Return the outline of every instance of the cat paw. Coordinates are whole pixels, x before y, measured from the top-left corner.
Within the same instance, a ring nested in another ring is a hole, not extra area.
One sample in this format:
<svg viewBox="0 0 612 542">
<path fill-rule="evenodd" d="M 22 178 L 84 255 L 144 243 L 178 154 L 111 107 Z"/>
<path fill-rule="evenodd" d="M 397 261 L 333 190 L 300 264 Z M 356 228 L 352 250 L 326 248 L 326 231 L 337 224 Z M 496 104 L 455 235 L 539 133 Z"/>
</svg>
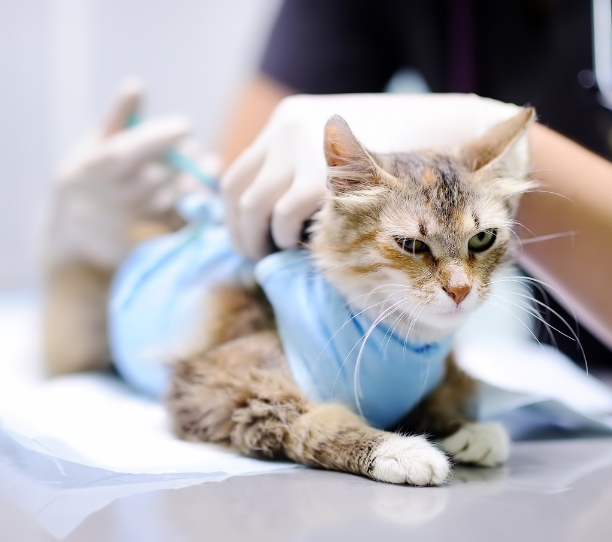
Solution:
<svg viewBox="0 0 612 542">
<path fill-rule="evenodd" d="M 450 472 L 450 465 L 446 455 L 423 437 L 418 436 L 404 437 L 397 435 L 390 435 L 390 437 L 378 446 L 374 451 L 373 468 L 371 472 L 371 477 L 376 480 L 398 484 L 407 484 L 419 486 L 439 485 L 445 482 Z"/>
<path fill-rule="evenodd" d="M 510 441 L 508 434 L 501 424 L 495 423 L 467 423 L 454 434 L 440 441 L 441 448 L 451 455 L 458 462 L 490 467 L 496 466 L 505 463 L 509 455 Z"/>
</svg>

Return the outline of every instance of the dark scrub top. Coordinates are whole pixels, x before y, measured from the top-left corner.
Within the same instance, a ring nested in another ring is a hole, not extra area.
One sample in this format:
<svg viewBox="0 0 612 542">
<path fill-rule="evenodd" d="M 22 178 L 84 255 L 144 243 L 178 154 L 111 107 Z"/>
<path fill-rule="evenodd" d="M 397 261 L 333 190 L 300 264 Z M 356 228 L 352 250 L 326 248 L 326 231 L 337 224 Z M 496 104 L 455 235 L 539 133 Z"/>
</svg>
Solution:
<svg viewBox="0 0 612 542">
<path fill-rule="evenodd" d="M 600 105 L 596 88 L 590 84 L 592 67 L 591 2 L 585 0 L 285 0 L 264 52 L 261 69 L 264 74 L 301 93 L 323 94 L 382 91 L 396 71 L 408 67 L 419 70 L 433 92 L 470 92 L 507 102 L 535 106 L 539 121 L 608 159 L 612 159 L 612 112 Z M 578 333 L 590 364 L 610 364 L 612 353 L 580 325 Z M 555 332 L 554 341 L 540 325 L 539 337 L 542 342 L 556 342 L 561 350 L 582 365 L 582 355 L 574 342 Z M 549 295 L 549 305 L 570 323 L 574 319 Z M 564 329 L 556 316 L 545 316 L 553 326 Z"/>
</svg>

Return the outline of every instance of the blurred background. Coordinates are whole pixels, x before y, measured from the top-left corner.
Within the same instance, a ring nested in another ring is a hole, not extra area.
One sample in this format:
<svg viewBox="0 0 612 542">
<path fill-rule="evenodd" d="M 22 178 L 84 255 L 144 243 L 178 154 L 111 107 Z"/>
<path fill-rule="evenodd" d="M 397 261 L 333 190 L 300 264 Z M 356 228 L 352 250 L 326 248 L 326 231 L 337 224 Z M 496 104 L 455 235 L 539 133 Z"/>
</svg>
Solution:
<svg viewBox="0 0 612 542">
<path fill-rule="evenodd" d="M 268 33 L 280 4 L 279 0 L 60 0 L 0 0 L 0 290 L 30 288 L 38 283 L 35 234 L 51 184 L 56 164 L 83 132 L 99 118 L 119 81 L 128 76 L 137 75 L 145 81 L 148 91 L 145 114 L 184 113 L 193 120 L 198 138 L 208 147 L 214 144 L 215 136 L 240 85 L 255 68 Z"/>
<path fill-rule="evenodd" d="M 604 107 L 603 88 L 612 96 L 610 0 L 443 0 L 439 2 L 411 2 L 400 0 L 286 0 L 282 12 L 280 0 L 0 0 L 0 290 L 30 290 L 40 282 L 36 243 L 57 164 L 90 126 L 97 124 L 120 81 L 134 74 L 144 81 L 149 92 L 143 116 L 150 117 L 166 113 L 181 113 L 192 119 L 196 137 L 208 150 L 217 150 L 230 140 L 236 150 L 223 156 L 227 163 L 254 137 L 274 104 L 289 92 L 323 93 L 396 91 L 471 92 L 504 101 L 535 106 L 540 121 L 608 159 L 612 159 L 612 107 Z M 250 101 L 237 99 L 259 71 L 268 85 Z M 581 358 L 572 341 L 561 336 L 556 339 L 562 350 Z M 589 359 L 608 359 L 608 349 L 588 352 Z M 579 329 L 584 349 L 590 341 L 588 331 Z M 601 16 L 593 16 L 592 9 L 600 6 Z M 605 54 L 594 55 L 597 43 Z M 552 309 L 563 312 L 562 308 L 552 301 Z M 260 124 L 247 118 L 254 112 Z M 279 23 L 271 31 L 279 12 Z"/>
</svg>

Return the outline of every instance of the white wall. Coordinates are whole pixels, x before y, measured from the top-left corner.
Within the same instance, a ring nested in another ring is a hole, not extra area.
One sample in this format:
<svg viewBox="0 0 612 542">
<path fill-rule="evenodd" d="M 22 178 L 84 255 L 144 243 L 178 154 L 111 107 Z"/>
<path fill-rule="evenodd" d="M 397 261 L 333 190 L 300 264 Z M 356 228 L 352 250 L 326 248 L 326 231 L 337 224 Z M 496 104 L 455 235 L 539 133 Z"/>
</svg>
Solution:
<svg viewBox="0 0 612 542">
<path fill-rule="evenodd" d="M 211 144 L 241 81 L 255 68 L 266 35 L 279 5 L 278 0 L 0 0 L 0 288 L 29 288 L 36 284 L 37 273 L 32 240 L 35 227 L 35 218 L 40 212 L 50 188 L 54 165 L 71 144 L 102 112 L 116 84 L 125 76 L 138 75 L 146 81 L 149 91 L 147 114 L 178 112 L 188 114 L 194 121 L 197 134 L 206 145 Z"/>
</svg>

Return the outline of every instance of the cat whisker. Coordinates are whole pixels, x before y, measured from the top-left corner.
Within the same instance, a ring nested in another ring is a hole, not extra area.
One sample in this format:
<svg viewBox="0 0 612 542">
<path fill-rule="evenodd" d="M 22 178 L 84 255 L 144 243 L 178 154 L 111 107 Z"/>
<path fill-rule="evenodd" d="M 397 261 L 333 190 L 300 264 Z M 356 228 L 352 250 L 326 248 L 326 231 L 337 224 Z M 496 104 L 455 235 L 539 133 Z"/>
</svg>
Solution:
<svg viewBox="0 0 612 542">
<path fill-rule="evenodd" d="M 505 280 L 505 279 L 493 281 L 487 284 L 491 284 L 503 282 L 512 282 L 523 286 L 529 289 L 530 292 L 533 292 L 532 288 L 536 288 L 540 293 L 544 299 L 546 312 L 546 318 L 550 319 L 550 310 L 548 309 L 549 299 L 548 295 L 545 290 L 541 285 L 536 282 L 526 282 L 518 279 L 520 277 L 506 277 L 510 280 Z M 553 344 L 557 346 L 556 340 L 552 340 Z"/>
<path fill-rule="evenodd" d="M 531 316 L 535 318 L 534 325 L 535 323 L 535 331 L 536 335 L 539 335 L 540 329 L 544 328 L 553 346 L 558 350 L 558 344 L 555 336 L 551 329 L 551 328 L 562 333 L 550 324 L 550 313 L 548 310 L 545 317 L 541 312 L 539 308 L 527 302 L 521 303 L 521 300 L 518 300 L 521 308 L 526 308 Z M 531 296 L 529 300 L 534 301 Z M 506 298 L 505 301 L 511 303 Z"/>
<path fill-rule="evenodd" d="M 565 171 L 565 169 L 561 168 L 538 168 L 540 169 L 536 169 L 530 170 L 523 174 L 523 175 L 528 174 L 544 171 Z"/>
<path fill-rule="evenodd" d="M 400 315 L 394 322 L 393 328 L 391 329 L 385 350 L 385 357 L 386 353 L 388 347 L 391 340 L 392 335 L 402 322 L 402 320 L 409 318 L 413 311 L 417 309 L 421 303 L 425 303 L 425 300 L 424 300 L 417 303 L 411 310 L 410 314 L 408 314 L 404 311 L 401 312 Z M 404 340 L 404 345 L 405 347 L 406 338 Z M 405 353 L 405 348 L 404 351 Z"/>
<path fill-rule="evenodd" d="M 515 280 L 519 282 L 526 281 L 534 285 L 539 285 L 547 288 L 551 290 L 557 294 L 565 303 L 571 312 L 575 323 L 577 324 L 577 317 L 571 303 L 569 301 L 558 289 L 548 283 L 538 279 L 532 277 L 528 277 L 523 275 L 517 276 L 508 276 L 489 283 L 487 284 L 492 284 L 496 282 L 500 282 L 509 281 Z"/>
<path fill-rule="evenodd" d="M 405 356 L 405 351 L 409 336 L 413 328 L 415 327 L 419 317 L 427 305 L 427 300 L 424 300 L 422 304 L 418 313 L 416 314 L 409 327 L 409 329 L 404 340 L 404 344 L 403 347 Z M 421 383 L 420 394 L 423 394 L 426 385 L 429 377 L 430 371 L 430 364 L 426 364 L 426 371 Z"/>
<path fill-rule="evenodd" d="M 396 284 L 384 284 L 373 289 L 366 293 L 347 299 L 347 303 L 353 303 L 354 301 L 363 297 L 372 295 L 375 293 L 386 293 L 391 292 L 393 293 L 402 291 L 419 290 L 416 288 L 404 285 Z M 381 288 L 387 288 L 392 286 L 396 286 L 401 287 L 398 289 L 385 291 Z"/>
<path fill-rule="evenodd" d="M 514 180 L 520 177 L 543 171 L 563 171 L 563 169 L 555 168 L 540 168 L 538 169 L 533 169 L 525 171 L 516 175 L 512 177 L 508 177 L 499 179 L 496 184 L 499 184 Z M 490 182 L 494 177 L 490 177 L 487 182 Z"/>
<path fill-rule="evenodd" d="M 491 184 L 491 182 L 494 177 L 491 177 L 486 181 L 491 185 L 489 189 L 490 190 L 494 188 L 496 189 L 490 194 L 485 191 L 484 196 L 490 201 L 493 196 L 504 186 L 507 186 L 507 184 L 519 178 L 524 177 L 528 175 L 542 171 L 563 171 L 559 169 L 547 168 L 536 169 L 528 170 L 524 172 L 518 174 L 512 177 L 505 178 L 501 178 Z M 512 194 L 510 197 L 519 194 L 523 192 L 517 192 L 516 194 Z M 528 182 L 538 182 L 531 180 L 525 180 Z"/>
<path fill-rule="evenodd" d="M 501 279 L 495 280 L 485 284 L 486 285 L 491 285 L 496 283 L 507 282 L 513 282 L 529 288 L 530 291 L 532 291 L 532 287 L 536 288 L 542 295 L 547 304 L 549 299 L 545 289 L 538 283 L 528 282 L 523 281 L 518 279 L 523 278 L 529 278 L 524 276 L 508 276 Z"/>
<path fill-rule="evenodd" d="M 310 373 L 312 374 L 321 357 L 326 349 L 338 334 L 353 320 L 358 316 L 371 309 L 375 307 L 384 303 L 387 303 L 393 299 L 397 299 L 392 297 L 376 303 L 369 306 L 360 311 L 349 318 L 332 336 L 327 342 L 317 357 L 310 369 Z M 406 300 L 405 296 L 401 296 L 402 298 L 398 303 Z M 349 356 L 352 351 L 349 352 Z M 395 303 L 392 307 L 396 305 Z"/>
<path fill-rule="evenodd" d="M 568 236 L 575 237 L 573 236 L 579 232 L 576 231 L 567 231 L 569 232 L 564 232 L 553 234 L 545 235 L 527 239 L 522 240 L 523 244 L 528 244 L 545 241 L 565 237 L 570 237 Z"/>
<path fill-rule="evenodd" d="M 392 290 L 388 290 L 376 292 L 371 291 L 364 294 L 359 295 L 347 300 L 347 304 L 350 305 L 354 303 L 358 299 L 365 297 L 369 297 L 377 293 L 384 294 L 388 294 L 383 301 L 390 299 L 393 294 L 398 294 L 404 291 L 401 290 L 396 289 Z M 370 302 L 369 298 L 366 303 Z"/>
<path fill-rule="evenodd" d="M 493 301 L 489 300 L 489 303 L 494 306 L 498 307 L 508 312 L 524 326 L 532 336 L 542 349 L 544 352 L 544 348 L 540 341 L 539 341 L 537 337 L 529 327 L 528 325 L 524 323 L 521 319 L 508 308 L 500 304 Z"/>
<path fill-rule="evenodd" d="M 407 355 L 406 354 L 406 349 L 409 337 L 412 330 L 411 321 L 412 323 L 412 316 L 416 310 L 420 308 L 421 304 L 419 304 L 406 316 L 406 320 L 408 325 L 408 329 L 405 335 L 403 343 L 403 356 Z M 421 302 L 424 306 L 425 302 L 425 301 Z"/>
<path fill-rule="evenodd" d="M 379 355 L 385 340 L 387 340 L 387 347 L 397 326 L 401 320 L 404 316 L 404 312 L 401 310 L 399 315 L 392 323 L 389 327 L 383 338 L 381 342 L 381 346 L 379 348 Z M 386 347 L 385 349 L 385 356 L 386 354 Z"/>
<path fill-rule="evenodd" d="M 572 338 L 552 326 L 548 325 L 557 331 L 561 334 L 572 340 L 576 342 L 582 354 L 586 370 L 588 374 L 588 365 L 585 352 L 579 339 L 578 335 L 564 318 L 556 311 L 538 300 L 532 298 L 524 294 L 517 293 L 513 294 L 525 298 L 529 299 L 539 305 L 546 307 L 547 310 L 553 314 L 565 325 L 572 335 Z"/>
<path fill-rule="evenodd" d="M 332 389 L 332 393 L 342 369 L 348 358 L 360 342 L 362 343 L 357 357 L 354 374 L 354 396 L 359 413 L 361 417 L 364 417 L 359 400 L 359 396 L 360 388 L 358 375 L 365 346 L 369 337 L 379 323 L 399 309 L 406 300 L 404 300 L 396 303 L 386 310 L 381 313 L 372 324 L 365 334 L 356 344 L 351 350 L 345 359 L 336 378 Z"/>
<path fill-rule="evenodd" d="M 553 326 L 548 322 L 543 319 L 537 309 L 529 308 L 523 305 L 513 302 L 503 296 L 495 294 L 489 294 L 489 298 L 493 297 L 504 300 L 506 302 L 523 310 L 535 318 L 544 323 L 547 328 L 550 328 L 556 331 L 560 334 L 571 340 L 575 341 L 576 339 L 565 333 L 561 331 L 557 328 Z M 532 301 L 538 301 L 532 298 L 528 298 Z"/>
<path fill-rule="evenodd" d="M 348 261 L 347 263 L 341 264 L 329 269 L 326 269 L 326 272 L 332 272 L 337 270 L 348 266 L 349 265 Z"/>
<path fill-rule="evenodd" d="M 536 334 L 538 334 L 542 322 L 546 331 L 554 347 L 558 349 L 558 347 L 556 339 L 550 328 L 550 312 L 548 309 L 548 305 L 543 305 L 546 310 L 544 315 L 539 308 L 534 306 L 531 302 L 536 301 L 533 295 L 520 296 L 524 297 L 527 301 L 518 300 L 522 307 L 526 307 L 528 310 L 538 312 L 532 315 L 536 317 Z M 519 295 L 523 293 L 522 291 L 511 291 L 507 294 L 514 295 Z M 543 290 L 542 291 L 547 303 L 548 302 L 548 298 Z M 511 302 L 502 296 L 497 296 L 509 302 Z M 487 297 L 494 294 L 487 294 Z"/>
<path fill-rule="evenodd" d="M 534 171 L 527 171 L 508 178 L 498 178 L 493 182 L 492 182 L 496 177 L 494 176 L 490 177 L 485 181 L 488 185 L 488 189 L 484 192 L 483 196 L 487 197 L 490 200 L 499 190 L 505 186 L 510 182 L 514 180 L 528 175 Z M 489 193 L 492 189 L 493 193 Z"/>
<path fill-rule="evenodd" d="M 512 185 L 512 181 L 524 177 L 530 173 L 532 173 L 529 170 L 528 172 L 522 173 L 510 178 L 498 178 L 495 182 L 491 183 L 492 178 L 488 179 L 489 187 L 483 194 L 483 199 L 488 203 L 492 203 L 495 195 L 500 189 L 505 188 Z M 537 188 L 537 182 L 528 178 L 524 178 L 516 184 L 524 183 L 522 187 L 524 190 Z M 519 191 L 512 195 L 523 193 Z"/>
<path fill-rule="evenodd" d="M 406 313 L 402 314 L 402 319 L 400 322 L 404 327 L 407 323 L 409 325 L 411 315 L 412 315 L 414 310 L 418 309 L 419 304 L 418 303 L 415 307 L 414 306 L 410 312 L 411 313 Z M 406 333 L 404 337 L 402 351 L 402 355 L 403 359 L 405 359 L 406 353 L 406 346 L 408 338 L 408 333 Z"/>
<path fill-rule="evenodd" d="M 514 226 L 519 226 L 524 229 L 530 233 L 534 236 L 535 236 L 535 233 L 526 226 L 520 222 L 516 220 L 509 220 L 508 222 Z"/>
<path fill-rule="evenodd" d="M 523 248 L 523 243 L 521 239 L 515 231 L 511 228 L 508 230 L 515 236 L 519 243 L 521 251 Z"/>
<path fill-rule="evenodd" d="M 426 304 L 426 300 L 422 300 L 421 302 L 414 307 L 413 308 L 410 312 L 408 316 L 408 328 L 406 332 L 405 342 L 408 338 L 413 328 L 414 319 L 413 316 L 416 312 L 421 310 L 425 305 Z"/>
<path fill-rule="evenodd" d="M 423 311 L 426 305 L 426 302 L 424 302 L 418 314 L 416 314 L 411 323 L 408 330 L 407 335 L 411 333 L 415 326 L 417 322 L 418 318 Z"/>
<path fill-rule="evenodd" d="M 509 195 L 505 197 L 501 200 L 502 202 L 510 198 L 520 194 L 535 193 L 546 193 L 558 196 L 563 198 L 573 203 L 575 202 L 570 198 L 562 194 L 556 192 L 544 190 L 526 190 L 524 191 L 519 191 Z"/>
<path fill-rule="evenodd" d="M 512 294 L 524 298 L 525 298 L 545 308 L 549 312 L 555 315 L 568 329 L 572 336 L 572 338 L 552 326 L 549 323 L 542 320 L 547 326 L 551 327 L 561 334 L 575 341 L 581 353 L 584 362 L 585 370 L 588 375 L 588 363 L 585 352 L 580 341 L 578 334 L 562 316 L 548 305 L 528 295 L 516 292 Z M 547 284 L 542 281 L 528 277 L 507 277 L 507 279 L 500 279 L 494 282 L 504 282 L 508 279 L 516 279 L 520 278 L 542 284 Z M 575 324 L 577 325 L 577 319 L 574 313 L 573 315 Z M 547 286 L 554 290 L 556 290 L 548 285 Z"/>
</svg>

